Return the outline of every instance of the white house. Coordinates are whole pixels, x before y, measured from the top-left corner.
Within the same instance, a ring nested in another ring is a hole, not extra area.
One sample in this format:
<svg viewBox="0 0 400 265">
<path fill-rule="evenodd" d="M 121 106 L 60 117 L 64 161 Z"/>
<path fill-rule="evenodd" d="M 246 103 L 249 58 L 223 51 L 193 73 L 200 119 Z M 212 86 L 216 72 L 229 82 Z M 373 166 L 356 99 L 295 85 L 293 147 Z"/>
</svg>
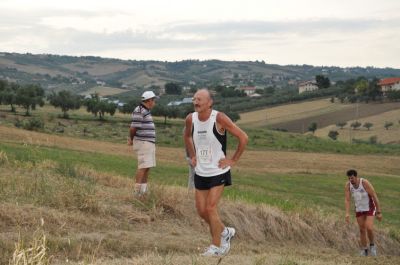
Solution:
<svg viewBox="0 0 400 265">
<path fill-rule="evenodd" d="M 257 88 L 253 87 L 248 86 L 246 87 L 240 87 L 239 90 L 244 92 L 247 96 L 249 96 L 255 93 L 256 89 Z"/>
<path fill-rule="evenodd" d="M 179 101 L 173 101 L 168 103 L 167 106 L 178 106 L 184 104 L 192 104 L 193 100 L 192 102 L 192 98 L 183 98 L 183 100 Z"/>
<path fill-rule="evenodd" d="M 248 97 L 256 98 L 261 97 L 261 95 L 257 93 L 254 93 L 252 94 Z"/>
<path fill-rule="evenodd" d="M 387 91 L 394 90 L 400 90 L 400 79 L 399 77 L 395 77 L 393 78 L 389 78 L 381 79 L 378 83 L 378 84 L 381 88 L 381 90 L 383 93 L 384 95 Z"/>
<path fill-rule="evenodd" d="M 96 80 L 96 84 L 101 86 L 105 86 L 107 84 L 103 81 L 98 80 L 97 82 Z"/>
<path fill-rule="evenodd" d="M 318 90 L 318 86 L 317 86 L 316 82 L 312 81 L 307 81 L 300 83 L 298 87 L 299 93 L 300 94 L 304 92 L 306 92 Z"/>
</svg>

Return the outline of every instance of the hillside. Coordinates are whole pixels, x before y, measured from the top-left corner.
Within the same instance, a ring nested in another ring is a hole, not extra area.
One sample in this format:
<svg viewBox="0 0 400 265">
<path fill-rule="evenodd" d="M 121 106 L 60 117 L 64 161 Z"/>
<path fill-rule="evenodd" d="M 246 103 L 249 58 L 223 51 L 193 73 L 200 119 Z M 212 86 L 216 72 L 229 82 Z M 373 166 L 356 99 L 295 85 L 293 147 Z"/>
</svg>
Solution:
<svg viewBox="0 0 400 265">
<path fill-rule="evenodd" d="M 185 189 L 187 169 L 184 161 L 182 148 L 161 147 L 157 149 L 158 165 L 151 174 L 151 195 L 142 201 L 134 200 L 131 194 L 131 176 L 136 165 L 129 147 L 124 144 L 111 143 L 65 137 L 0 126 L 0 218 L 0 263 L 5 264 L 14 254 L 28 253 L 29 244 L 35 239 L 37 249 L 54 264 L 137 264 L 143 265 L 182 264 L 216 264 L 217 260 L 198 257 L 198 253 L 208 242 L 208 230 L 195 213 L 192 194 Z M 400 185 L 400 156 L 366 155 L 318 154 L 281 151 L 247 151 L 234 171 L 234 185 L 226 191 L 221 207 L 221 215 L 227 223 L 236 227 L 239 232 L 234 240 L 231 254 L 222 260 L 221 264 L 249 265 L 339 264 L 398 264 L 400 254 L 399 209 L 398 200 Z M 346 226 L 343 219 L 343 188 L 345 180 L 343 173 L 349 167 L 361 168 L 364 176 L 372 180 L 384 206 L 384 222 L 377 224 L 377 240 L 381 257 L 364 259 L 357 257 L 357 227 L 353 218 L 351 226 Z M 41 248 L 45 244 L 48 249 Z"/>
<path fill-rule="evenodd" d="M 161 87 L 167 82 L 174 81 L 186 86 L 202 87 L 217 83 L 221 83 L 246 86 L 250 83 L 264 87 L 270 86 L 283 87 L 304 80 L 314 79 L 315 75 L 322 74 L 327 75 L 332 81 L 343 80 L 360 76 L 381 78 L 391 76 L 400 76 L 400 69 L 370 67 L 366 68 L 356 67 L 350 68 L 328 67 L 304 65 L 289 65 L 285 66 L 269 64 L 264 62 L 248 62 L 211 60 L 207 61 L 191 60 L 174 62 L 123 60 L 97 57 L 78 57 L 41 54 L 43 55 L 8 53 L 0 53 L 0 78 L 21 83 L 40 83 L 46 91 L 66 89 L 76 92 L 83 92 L 100 84 L 106 86 L 132 91 L 139 89 L 151 87 Z"/>
</svg>

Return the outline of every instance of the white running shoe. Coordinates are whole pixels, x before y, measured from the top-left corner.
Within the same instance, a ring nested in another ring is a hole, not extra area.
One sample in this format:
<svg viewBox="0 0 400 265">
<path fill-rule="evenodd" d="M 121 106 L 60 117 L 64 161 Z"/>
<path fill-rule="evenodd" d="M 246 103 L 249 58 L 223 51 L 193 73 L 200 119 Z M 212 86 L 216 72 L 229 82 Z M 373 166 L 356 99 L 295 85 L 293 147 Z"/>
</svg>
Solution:
<svg viewBox="0 0 400 265">
<path fill-rule="evenodd" d="M 231 239 L 235 236 L 236 231 L 235 228 L 231 227 L 225 227 L 225 231 L 222 233 L 226 233 L 226 235 L 225 236 L 221 235 L 221 248 L 223 252 L 224 256 L 225 255 L 230 251 L 230 243 Z"/>
<path fill-rule="evenodd" d="M 373 256 L 377 256 L 377 250 L 375 245 L 371 245 L 369 251 L 370 251 L 370 255 Z"/>
<path fill-rule="evenodd" d="M 362 249 L 360 252 L 360 256 L 368 256 L 368 249 Z"/>
<path fill-rule="evenodd" d="M 206 248 L 205 252 L 202 253 L 201 256 L 210 257 L 216 257 L 223 256 L 223 254 L 222 249 L 212 244 L 207 248 Z"/>
</svg>

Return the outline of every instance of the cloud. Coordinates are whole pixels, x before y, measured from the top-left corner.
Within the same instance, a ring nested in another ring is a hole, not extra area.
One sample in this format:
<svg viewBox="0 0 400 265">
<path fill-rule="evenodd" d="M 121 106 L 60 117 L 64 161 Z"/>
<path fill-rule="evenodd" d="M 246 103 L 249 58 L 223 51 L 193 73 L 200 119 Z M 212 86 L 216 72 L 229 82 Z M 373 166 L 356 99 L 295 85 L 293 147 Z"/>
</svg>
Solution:
<svg viewBox="0 0 400 265">
<path fill-rule="evenodd" d="M 0 50 L 7 51 L 41 53 L 51 53 L 75 55 L 103 55 L 135 59 L 135 57 L 164 60 L 192 58 L 215 58 L 237 60 L 250 59 L 266 59 L 262 57 L 274 58 L 275 63 L 304 63 L 314 63 L 319 61 L 313 54 L 322 54 L 326 64 L 349 64 L 349 62 L 341 62 L 336 58 L 345 57 L 345 52 L 352 52 L 353 65 L 362 64 L 355 61 L 364 56 L 361 51 L 372 56 L 368 49 L 378 50 L 389 47 L 392 53 L 387 55 L 379 53 L 380 57 L 388 57 L 386 61 L 380 58 L 380 63 L 388 62 L 389 65 L 400 65 L 393 60 L 393 52 L 400 50 L 393 47 L 393 43 L 400 43 L 400 37 L 392 32 L 400 31 L 400 19 L 339 19 L 331 18 L 265 21 L 261 20 L 229 20 L 218 22 L 178 21 L 160 24 L 140 25 L 135 20 L 125 21 L 132 14 L 109 11 L 100 12 L 67 10 L 54 12 L 43 11 L 35 12 L 21 11 L 17 14 L 4 10 L 0 10 Z M 104 25 L 105 16 L 111 21 L 118 17 L 126 22 L 116 27 Z M 94 29 L 81 25 L 84 19 L 91 22 L 89 26 L 97 24 L 101 27 Z M 357 50 L 360 42 L 367 43 L 364 49 Z M 326 55 L 327 49 L 333 53 L 331 57 Z M 390 43 L 385 43 L 384 39 L 390 39 Z M 281 54 L 288 54 L 288 58 L 284 58 Z M 379 42 L 370 41 L 379 38 Z M 333 54 L 334 50 L 341 55 Z M 364 58 L 361 63 L 365 64 Z M 375 59 L 371 57 L 371 62 Z"/>
<path fill-rule="evenodd" d="M 175 32 L 180 32 L 185 33 L 194 32 L 202 34 L 214 35 L 227 34 L 251 35 L 272 34 L 290 34 L 294 33 L 307 35 L 328 32 L 326 31 L 349 32 L 356 32 L 373 30 L 381 28 L 400 28 L 400 20 L 371 20 L 363 19 L 355 20 L 333 19 L 316 19 L 314 20 L 277 21 L 230 21 L 214 23 L 188 23 L 173 25 L 170 26 L 170 31 Z"/>
</svg>

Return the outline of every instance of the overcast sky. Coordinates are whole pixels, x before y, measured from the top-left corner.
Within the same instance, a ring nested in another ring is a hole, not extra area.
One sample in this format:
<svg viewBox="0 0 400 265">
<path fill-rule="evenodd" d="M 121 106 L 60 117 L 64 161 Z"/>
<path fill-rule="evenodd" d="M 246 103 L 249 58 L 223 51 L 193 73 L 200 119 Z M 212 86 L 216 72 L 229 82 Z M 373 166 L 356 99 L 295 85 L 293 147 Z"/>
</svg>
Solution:
<svg viewBox="0 0 400 265">
<path fill-rule="evenodd" d="M 188 59 L 209 59 L 254 61 L 259 60 L 280 65 L 293 64 L 306 64 L 330 66 L 367 66 L 400 68 L 400 0 L 219 0 L 35 0 L 0 0 L 0 52 L 43 53 L 80 56 L 87 55 L 125 59 L 174 61 Z"/>
</svg>

